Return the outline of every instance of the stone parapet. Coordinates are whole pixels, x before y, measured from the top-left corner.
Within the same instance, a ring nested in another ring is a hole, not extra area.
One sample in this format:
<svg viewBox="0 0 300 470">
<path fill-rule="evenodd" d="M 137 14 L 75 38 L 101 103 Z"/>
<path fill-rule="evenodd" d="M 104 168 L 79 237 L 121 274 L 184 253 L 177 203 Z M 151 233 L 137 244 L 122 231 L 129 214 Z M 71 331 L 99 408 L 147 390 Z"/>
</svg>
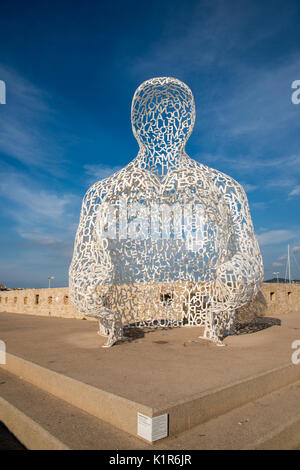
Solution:
<svg viewBox="0 0 300 470">
<path fill-rule="evenodd" d="M 69 289 L 67 287 L 63 288 L 28 289 L 3 291 L 0 292 L 0 312 L 2 311 L 34 315 L 61 317 L 70 318 L 81 318 L 83 317 L 72 304 L 69 297 Z"/>
<path fill-rule="evenodd" d="M 0 291 L 0 312 L 11 312 L 24 314 L 71 318 L 77 318 L 82 319 L 83 317 L 70 301 L 69 294 L 69 288 L 63 288 L 27 289 L 19 290 Z M 300 284 L 288 283 L 264 283 L 260 291 L 254 300 L 249 304 L 238 310 L 238 316 L 243 319 L 259 315 L 269 316 L 274 315 L 292 313 L 300 313 Z M 157 292 L 163 302 L 165 289 L 160 285 Z M 178 286 L 179 290 L 182 291 L 182 286 Z M 164 310 L 163 304 L 161 309 Z"/>
</svg>

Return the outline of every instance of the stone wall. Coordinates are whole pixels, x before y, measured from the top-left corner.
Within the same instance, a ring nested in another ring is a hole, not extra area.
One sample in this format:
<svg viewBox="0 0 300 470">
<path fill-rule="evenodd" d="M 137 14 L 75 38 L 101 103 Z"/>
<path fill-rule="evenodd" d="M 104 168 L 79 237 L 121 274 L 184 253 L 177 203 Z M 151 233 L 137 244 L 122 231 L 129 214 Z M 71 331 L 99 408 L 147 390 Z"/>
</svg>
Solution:
<svg viewBox="0 0 300 470">
<path fill-rule="evenodd" d="M 44 289 L 28 289 L 20 290 L 0 291 L 0 312 L 2 311 L 26 314 L 71 318 L 84 318 L 71 303 L 69 297 L 69 288 L 46 288 Z"/>
<path fill-rule="evenodd" d="M 300 313 L 300 284 L 294 284 L 268 283 L 264 283 L 261 289 L 254 300 L 236 311 L 236 319 L 241 322 L 250 321 L 259 316 L 268 316 L 285 314 L 290 313 Z"/>
<path fill-rule="evenodd" d="M 4 291 L 0 291 L 0 312 L 12 312 L 26 314 L 70 318 L 84 318 L 73 305 L 69 300 L 69 288 L 46 288 L 44 289 L 31 289 Z M 261 290 L 256 297 L 254 301 L 238 310 L 237 313 L 238 317 L 243 320 L 252 318 L 259 315 L 269 316 L 281 314 L 294 313 L 300 313 L 300 284 L 278 284 L 264 283 Z"/>
<path fill-rule="evenodd" d="M 261 292 L 265 300 L 266 304 L 266 311 L 268 315 L 277 314 L 296 313 L 300 313 L 300 284 L 293 284 L 288 283 L 284 284 L 278 283 L 264 283 L 262 287 Z"/>
</svg>

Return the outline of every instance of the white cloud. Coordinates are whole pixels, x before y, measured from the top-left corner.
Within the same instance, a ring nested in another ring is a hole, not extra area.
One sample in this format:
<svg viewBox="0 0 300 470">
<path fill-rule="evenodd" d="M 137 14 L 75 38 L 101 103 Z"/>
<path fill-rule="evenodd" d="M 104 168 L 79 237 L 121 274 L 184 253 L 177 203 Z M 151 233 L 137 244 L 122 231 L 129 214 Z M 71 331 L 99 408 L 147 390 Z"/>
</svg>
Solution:
<svg viewBox="0 0 300 470">
<path fill-rule="evenodd" d="M 284 265 L 282 263 L 278 262 L 273 262 L 272 265 L 274 267 L 281 267 Z"/>
<path fill-rule="evenodd" d="M 267 181 L 265 185 L 268 188 L 289 188 L 296 184 L 296 178 L 294 178 L 285 176 L 283 177 L 276 177 L 271 180 Z M 296 162 L 295 160 L 294 165 L 297 166 L 297 161 Z M 283 164 L 283 160 L 279 163 Z"/>
<path fill-rule="evenodd" d="M 162 73 L 169 69 L 181 74 L 187 70 L 191 73 L 198 73 L 200 68 L 207 68 L 220 65 L 227 66 L 233 63 L 235 55 L 239 58 L 258 43 L 273 35 L 281 27 L 275 23 L 267 28 L 256 28 L 256 35 L 251 34 L 253 21 L 260 16 L 260 10 L 251 5 L 220 1 L 211 2 L 205 1 L 194 5 L 187 4 L 186 9 L 180 8 L 180 16 L 175 12 L 170 16 L 163 35 L 160 39 L 152 42 L 152 47 L 138 57 L 134 57 L 135 61 L 130 64 L 132 75 L 153 76 L 154 69 Z"/>
<path fill-rule="evenodd" d="M 246 192 L 248 193 L 256 190 L 257 188 L 257 186 L 249 183 L 244 183 L 242 182 L 241 184 Z"/>
<path fill-rule="evenodd" d="M 111 167 L 107 165 L 103 164 L 87 164 L 83 166 L 88 176 L 91 177 L 88 179 L 94 182 L 95 182 L 100 179 L 104 179 L 110 176 L 117 171 L 121 169 L 121 167 L 119 166 L 113 166 Z"/>
<path fill-rule="evenodd" d="M 263 28 L 260 21 L 261 11 L 251 3 L 251 7 L 245 3 L 217 1 L 189 7 L 189 15 L 184 16 L 186 11 L 183 7 L 181 19 L 176 15 L 170 20 L 163 35 L 148 48 L 128 65 L 133 76 L 144 79 L 158 74 L 175 76 L 189 84 L 195 92 L 199 111 L 194 134 L 200 130 L 202 136 L 207 129 L 221 140 L 248 136 L 251 140 L 251 146 L 254 151 L 250 158 L 235 159 L 233 164 L 246 169 L 254 168 L 266 159 L 263 152 L 257 152 L 258 148 L 264 150 L 265 141 L 261 137 L 266 135 L 269 142 L 279 135 L 277 131 L 297 128 L 298 114 L 297 106 L 292 105 L 290 99 L 290 85 L 300 69 L 300 58 L 298 53 L 278 54 L 275 61 L 271 55 L 267 64 L 262 65 L 251 61 L 254 48 L 258 49 L 261 43 L 264 48 L 266 39 L 271 39 L 277 35 L 293 17 L 293 9 L 289 10 L 279 22 L 268 22 Z M 278 162 L 274 158 L 269 158 L 269 166 L 275 166 Z M 257 24 L 256 35 L 252 34 L 253 24 Z"/>
<path fill-rule="evenodd" d="M 289 193 L 289 197 L 291 197 L 295 196 L 300 195 L 300 185 L 296 185 L 298 186 L 295 186 L 293 190 Z"/>
<path fill-rule="evenodd" d="M 271 230 L 258 235 L 257 236 L 260 245 L 266 245 L 275 244 L 287 241 L 292 239 L 296 237 L 297 236 L 293 231 L 289 230 Z"/>
<path fill-rule="evenodd" d="M 251 208 L 255 210 L 257 209 L 259 210 L 263 210 L 268 206 L 268 202 L 264 201 L 256 202 L 252 202 L 250 201 L 249 203 Z"/>
<path fill-rule="evenodd" d="M 49 104 L 51 97 L 19 75 L 14 71 L 7 68 L 0 64 L 0 77 L 5 80 L 7 89 L 7 104 L 1 108 L 2 113 L 0 123 L 0 152 L 29 166 L 38 167 L 54 172 L 63 155 L 63 147 L 59 142 L 61 135 L 55 118 L 55 111 Z M 46 129 L 55 126 L 55 135 Z"/>
<path fill-rule="evenodd" d="M 53 192 L 35 187 L 28 178 L 15 173 L 9 174 L 2 174 L 0 185 L 0 192 L 2 196 L 26 210 L 26 218 L 30 214 L 39 218 L 54 219 L 56 220 L 64 214 L 66 204 L 69 204 L 72 196 L 67 194 L 60 196 Z"/>
<path fill-rule="evenodd" d="M 242 156 L 233 158 L 225 156 L 216 157 L 214 161 L 220 160 L 226 163 L 231 167 L 237 170 L 249 172 L 250 171 L 254 172 L 259 169 L 265 170 L 270 169 L 280 170 L 281 171 L 286 170 L 289 172 L 300 173 L 300 155 L 294 155 L 271 158 L 262 158 L 252 157 L 251 155 L 246 158 Z M 295 178 L 291 178 L 286 176 L 267 181 L 266 186 L 271 187 L 277 186 L 284 187 L 291 185 L 295 182 Z"/>
<path fill-rule="evenodd" d="M 50 246 L 56 243 L 58 241 L 53 237 L 49 235 L 38 232 L 39 231 L 34 232 L 30 232 L 20 231 L 19 233 L 22 238 L 32 241 L 38 245 L 43 246 Z"/>
<path fill-rule="evenodd" d="M 19 173 L 10 171 L 9 173 L 2 172 L 0 186 L 1 204 L 3 212 L 7 214 L 14 223 L 16 233 L 31 246 L 47 247 L 58 251 L 65 256 L 70 255 L 70 251 L 72 246 L 80 208 L 80 199 L 72 194 L 61 194 L 49 190 L 41 189 L 39 185 L 30 178 Z"/>
</svg>

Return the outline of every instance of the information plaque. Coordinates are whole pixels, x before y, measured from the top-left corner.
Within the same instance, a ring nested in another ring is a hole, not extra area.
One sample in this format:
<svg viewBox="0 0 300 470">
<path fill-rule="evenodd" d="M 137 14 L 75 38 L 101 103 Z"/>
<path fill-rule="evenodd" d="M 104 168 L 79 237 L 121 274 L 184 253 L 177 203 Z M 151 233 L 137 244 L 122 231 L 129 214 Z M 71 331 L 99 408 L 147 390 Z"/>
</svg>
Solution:
<svg viewBox="0 0 300 470">
<path fill-rule="evenodd" d="M 138 413 L 137 434 L 141 437 L 150 442 L 153 442 L 160 439 L 164 438 L 168 436 L 168 414 L 164 414 L 153 418 L 147 416 L 140 413 Z"/>
</svg>

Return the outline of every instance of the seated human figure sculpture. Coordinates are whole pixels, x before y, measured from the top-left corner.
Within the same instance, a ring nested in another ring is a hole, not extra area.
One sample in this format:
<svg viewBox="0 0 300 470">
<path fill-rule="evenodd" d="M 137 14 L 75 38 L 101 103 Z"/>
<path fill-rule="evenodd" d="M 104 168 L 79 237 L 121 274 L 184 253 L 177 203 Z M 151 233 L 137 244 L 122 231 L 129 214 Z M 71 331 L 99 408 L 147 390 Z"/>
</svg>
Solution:
<svg viewBox="0 0 300 470">
<path fill-rule="evenodd" d="M 192 91 L 182 82 L 169 76 L 149 79 L 140 85 L 134 95 L 131 112 L 132 128 L 139 145 L 138 155 L 131 163 L 111 176 L 95 183 L 87 192 L 83 201 L 80 221 L 76 236 L 73 257 L 69 272 L 70 298 L 81 314 L 99 318 L 99 334 L 107 336 L 106 348 L 123 338 L 123 326 L 162 327 L 187 325 L 204 327 L 203 337 L 221 345 L 224 337 L 233 332 L 235 310 L 254 298 L 263 283 L 263 265 L 259 247 L 256 239 L 245 192 L 239 183 L 230 177 L 193 160 L 185 153 L 185 146 L 195 123 L 195 106 Z"/>
</svg>

